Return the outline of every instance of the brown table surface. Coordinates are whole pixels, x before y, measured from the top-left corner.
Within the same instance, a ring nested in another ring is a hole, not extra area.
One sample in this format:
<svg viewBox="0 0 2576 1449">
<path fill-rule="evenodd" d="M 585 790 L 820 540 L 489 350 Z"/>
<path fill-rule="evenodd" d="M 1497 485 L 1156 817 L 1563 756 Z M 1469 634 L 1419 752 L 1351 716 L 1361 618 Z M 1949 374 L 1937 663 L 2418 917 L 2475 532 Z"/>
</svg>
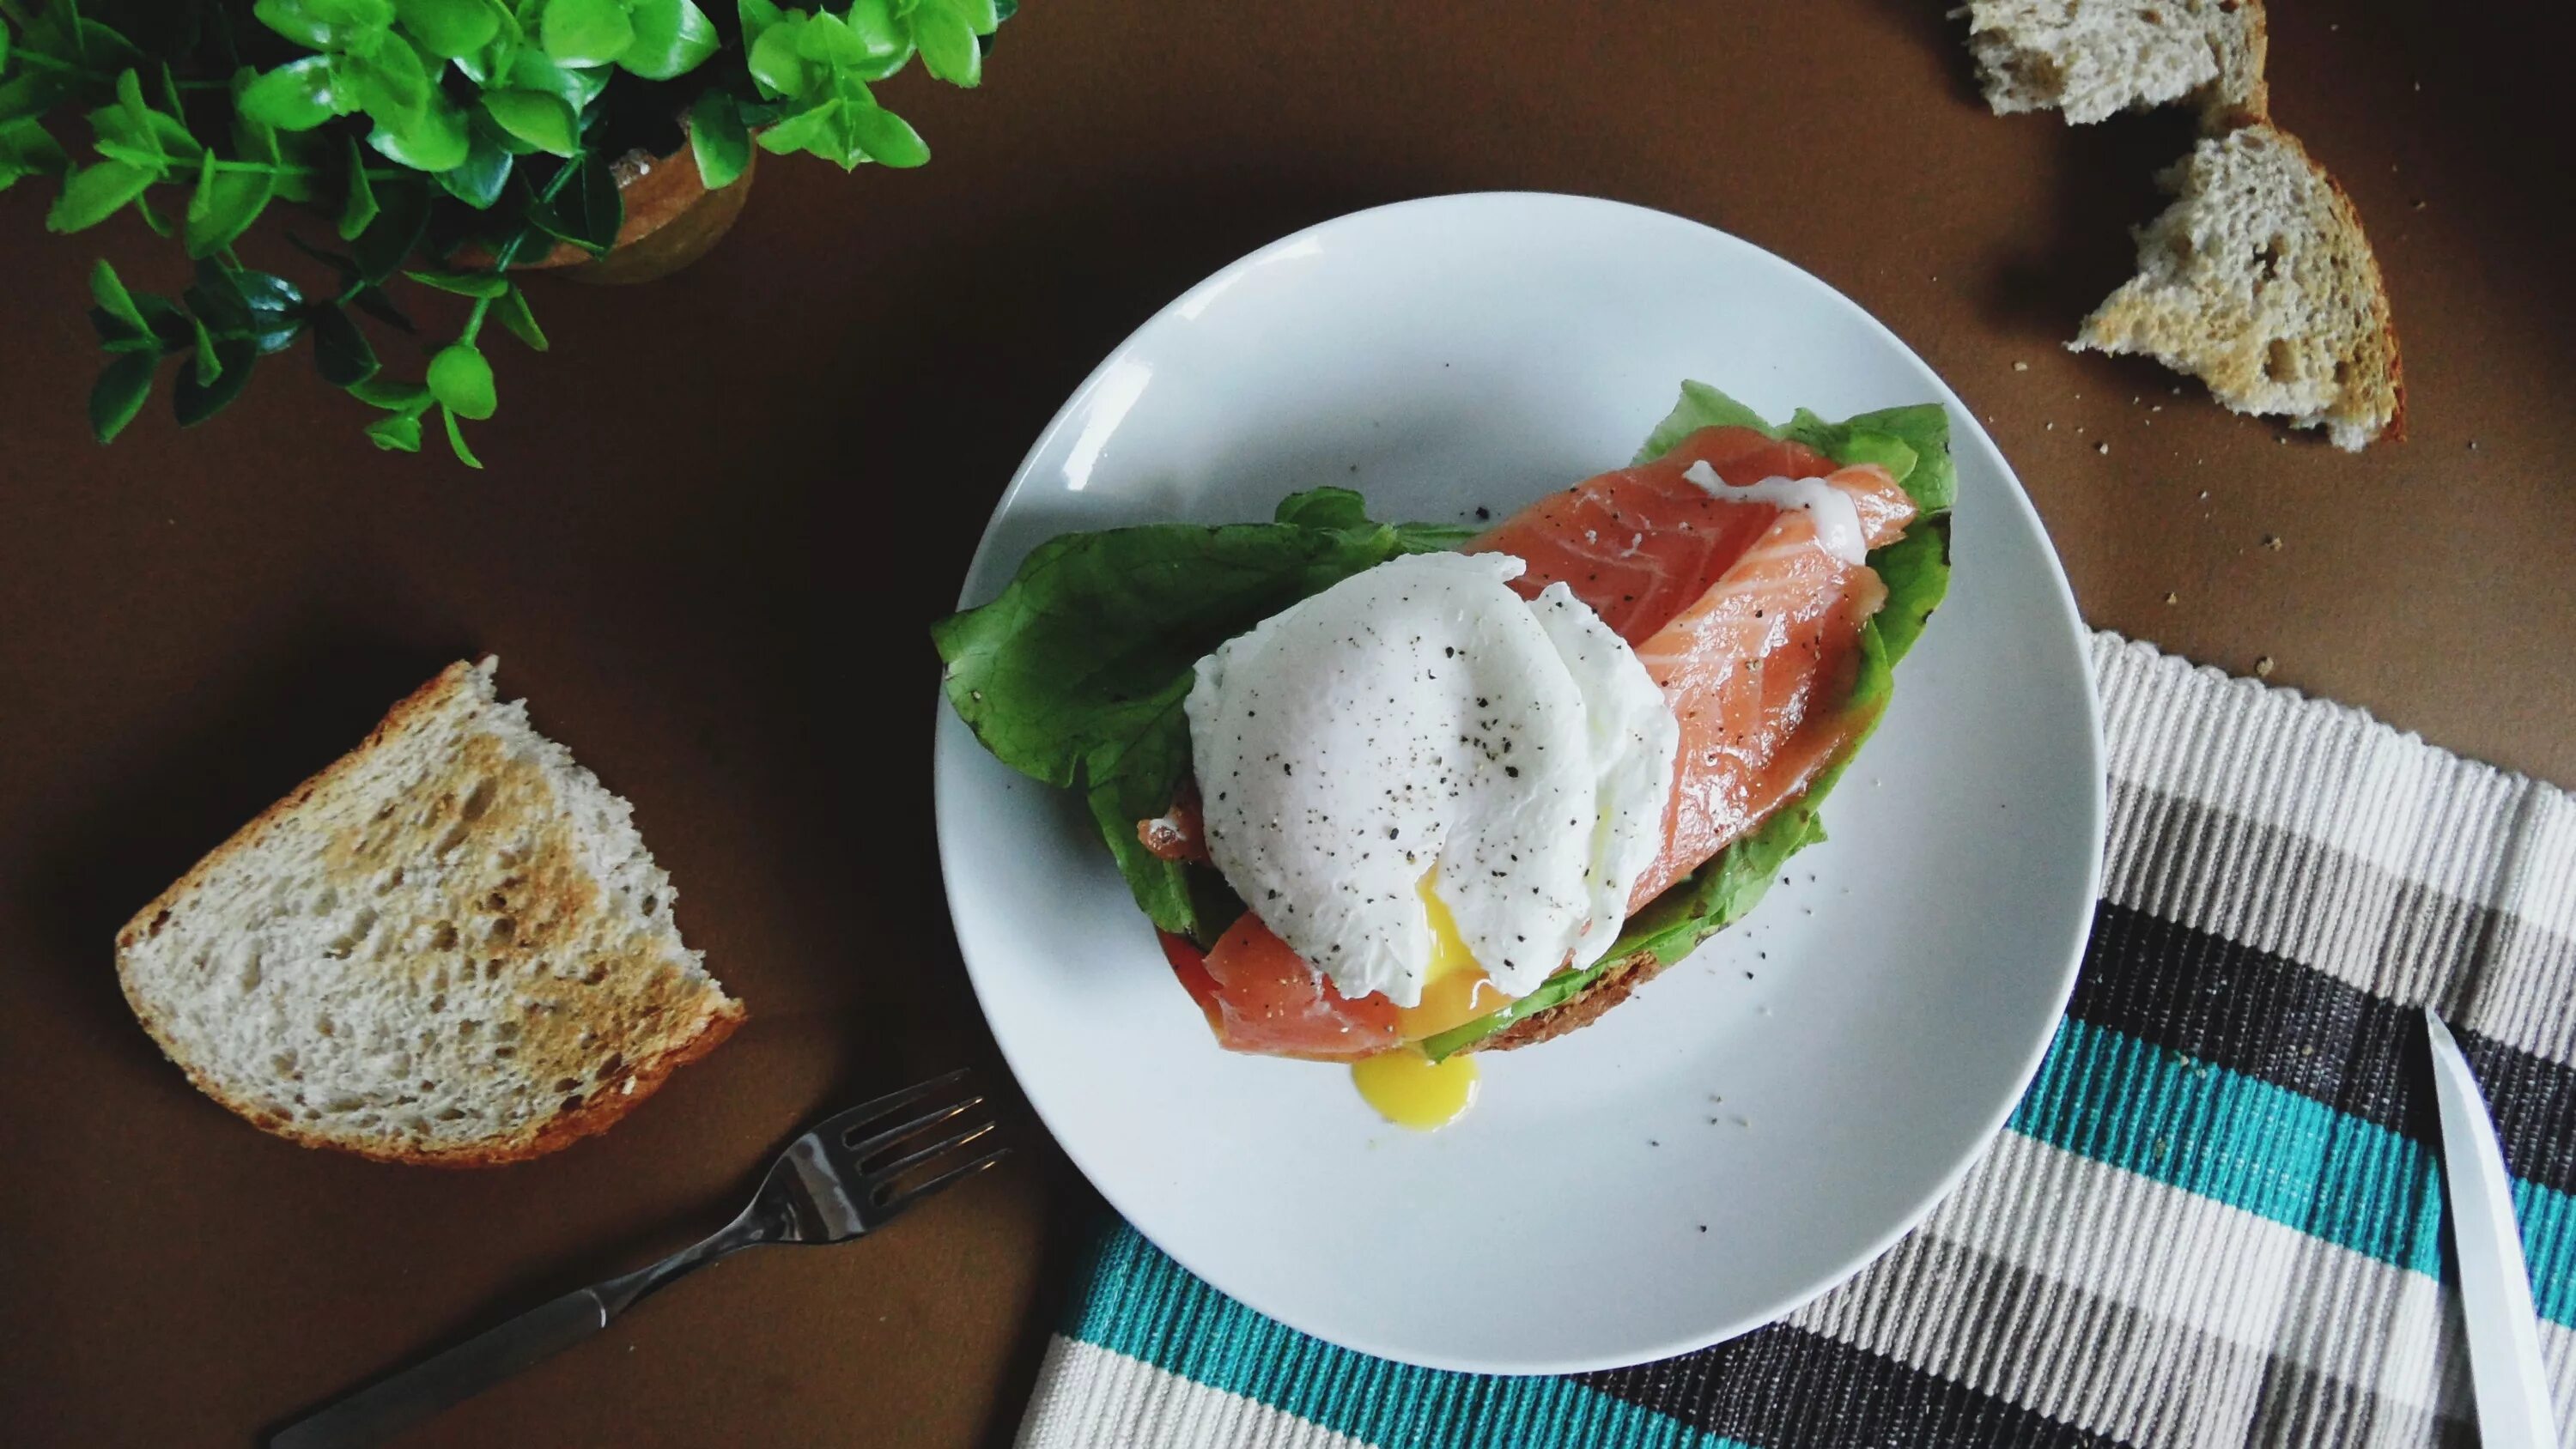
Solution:
<svg viewBox="0 0 2576 1449">
<path fill-rule="evenodd" d="M 1711 221 L 1805 265 L 1889 323 L 1986 418 L 2050 524 L 2089 621 L 2369 708 L 2444 745 L 2563 780 L 2576 779 L 2567 642 L 2576 636 L 2570 142 L 2553 97 L 2501 100 L 2484 86 L 2523 23 L 2476 6 L 2281 4 L 2272 24 L 2277 110 L 2351 190 L 2376 239 L 2405 343 L 2413 439 L 2354 457 L 2220 410 L 2143 361 L 2069 355 L 2057 344 L 2130 266 L 2128 228 L 2158 208 L 2150 174 L 2189 143 L 2179 117 L 2126 118 L 2091 129 L 1984 113 L 1941 0 L 1761 4 L 1282 6 L 1037 1 L 1008 28 L 976 94 L 908 77 L 889 93 L 938 149 L 928 170 L 843 177 L 811 160 L 765 166 L 740 229 L 699 267 L 643 291 L 538 285 L 552 356 L 498 352 L 504 410 L 474 435 L 489 472 L 372 451 L 355 408 L 294 367 L 274 367 L 225 418 L 181 438 L 162 400 L 110 450 L 87 439 L 84 274 L 101 242 L 139 285 L 176 286 L 170 257 L 126 219 L 101 237 L 45 237 L 36 185 L 0 201 L 0 949 L 0 1438 L 27 1444 L 229 1445 L 387 1364 L 709 1226 L 800 1118 L 937 1066 L 995 1061 L 944 921 L 923 758 L 849 748 L 867 730 L 926 743 L 935 665 L 921 629 L 951 595 L 992 499 L 1052 409 L 1109 346 L 1189 282 L 1268 238 L 1357 207 L 1424 194 L 1505 187 L 1601 193 Z M 125 1014 L 109 951 L 123 917 L 447 659 L 500 653 L 503 686 L 622 793 L 683 891 L 680 919 L 754 1019 L 614 1134 L 531 1166 L 461 1174 L 372 1165 L 267 1139 L 193 1094 Z M 1090 1194 L 1058 1156 L 1037 1150 L 860 1247 L 754 1255 L 687 1283 L 584 1347 L 413 1436 L 417 1444 L 991 1443 L 1012 1431 Z"/>
</svg>

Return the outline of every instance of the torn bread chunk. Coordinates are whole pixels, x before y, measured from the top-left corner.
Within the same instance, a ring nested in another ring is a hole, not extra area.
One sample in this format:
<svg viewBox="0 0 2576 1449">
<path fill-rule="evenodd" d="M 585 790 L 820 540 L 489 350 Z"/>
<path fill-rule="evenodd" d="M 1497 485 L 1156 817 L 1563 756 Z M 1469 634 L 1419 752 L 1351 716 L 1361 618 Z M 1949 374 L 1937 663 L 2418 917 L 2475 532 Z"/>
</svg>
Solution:
<svg viewBox="0 0 2576 1449">
<path fill-rule="evenodd" d="M 2180 103 L 2198 109 L 2211 132 L 2266 119 L 2268 100 L 2264 75 L 2267 41 L 2265 16 L 2259 0 L 1975 0 L 1956 13 L 1969 18 L 1969 43 L 1985 98 L 1998 115 L 2057 108 L 2070 123 L 2094 123 L 2115 113 Z"/>
<path fill-rule="evenodd" d="M 2071 349 L 2143 354 L 2203 380 L 2221 402 L 2238 413 L 2286 416 L 2295 426 L 2323 428 L 2338 447 L 2354 451 L 2377 439 L 2404 437 L 2404 400 L 2399 348 L 2380 271 L 2350 199 L 2291 137 L 2266 125 L 2200 141 L 2193 154 L 2161 178 L 2177 200 L 2139 234 L 2139 270 L 2085 320 Z"/>
</svg>

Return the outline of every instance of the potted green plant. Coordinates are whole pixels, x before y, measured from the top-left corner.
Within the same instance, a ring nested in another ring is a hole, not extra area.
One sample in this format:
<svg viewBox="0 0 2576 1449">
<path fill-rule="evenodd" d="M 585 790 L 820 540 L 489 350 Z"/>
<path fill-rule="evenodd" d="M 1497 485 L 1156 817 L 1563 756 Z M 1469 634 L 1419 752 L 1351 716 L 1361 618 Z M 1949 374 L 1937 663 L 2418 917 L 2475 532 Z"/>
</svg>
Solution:
<svg viewBox="0 0 2576 1449">
<path fill-rule="evenodd" d="M 871 90 L 918 58 L 936 79 L 975 86 L 986 48 L 1014 0 L 851 0 L 806 11 L 754 0 L 716 17 L 687 0 L 0 0 L 0 189 L 35 176 L 58 182 L 47 228 L 81 232 L 130 210 L 192 260 L 191 282 L 173 296 L 131 290 L 103 258 L 93 266 L 93 321 L 108 359 L 88 402 L 98 440 L 111 441 L 145 405 L 163 360 L 177 359 L 172 406 L 181 425 L 203 422 L 240 394 L 258 360 L 309 338 L 319 374 L 380 413 L 366 430 L 381 448 L 416 451 L 432 412 L 458 459 L 478 467 L 459 425 L 495 411 L 493 373 L 482 347 L 491 323 L 538 351 L 547 346 L 515 271 L 580 263 L 614 281 L 660 274 L 710 246 L 739 209 L 757 149 L 906 168 L 928 161 L 926 143 Z M 406 283 L 471 298 L 462 327 L 426 353 L 419 377 L 393 376 L 360 320 L 416 335 L 396 291 Z M 242 263 L 234 244 L 279 202 L 302 206 L 329 236 L 286 235 L 318 270 L 305 283 Z"/>
</svg>

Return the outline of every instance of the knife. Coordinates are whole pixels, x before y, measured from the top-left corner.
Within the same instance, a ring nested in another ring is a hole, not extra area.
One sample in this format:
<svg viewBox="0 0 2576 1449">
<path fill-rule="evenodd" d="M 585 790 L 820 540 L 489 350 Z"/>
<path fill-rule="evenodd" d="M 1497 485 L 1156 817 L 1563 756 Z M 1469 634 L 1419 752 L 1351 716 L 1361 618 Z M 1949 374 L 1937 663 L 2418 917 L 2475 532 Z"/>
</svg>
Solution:
<svg viewBox="0 0 2576 1449">
<path fill-rule="evenodd" d="M 2440 1123 L 2441 1149 L 2481 1442 L 2491 1449 L 2553 1449 L 2558 1444 L 2538 1341 L 2538 1324 L 2506 1168 L 2484 1099 L 2463 1053 L 2441 1019 L 2429 1005 L 2425 1010 Z"/>
</svg>

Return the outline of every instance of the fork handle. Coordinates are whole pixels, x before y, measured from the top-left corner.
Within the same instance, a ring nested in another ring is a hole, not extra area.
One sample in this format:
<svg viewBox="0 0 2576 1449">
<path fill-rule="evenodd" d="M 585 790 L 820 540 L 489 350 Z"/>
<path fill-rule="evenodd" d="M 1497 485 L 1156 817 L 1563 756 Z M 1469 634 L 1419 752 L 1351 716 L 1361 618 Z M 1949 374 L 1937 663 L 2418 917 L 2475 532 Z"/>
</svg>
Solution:
<svg viewBox="0 0 2576 1449">
<path fill-rule="evenodd" d="M 283 1430 L 270 1441 L 272 1449 L 359 1449 L 389 1438 L 601 1331 L 610 1313 L 597 1288 L 585 1288 L 564 1295 L 380 1381 Z"/>
</svg>

